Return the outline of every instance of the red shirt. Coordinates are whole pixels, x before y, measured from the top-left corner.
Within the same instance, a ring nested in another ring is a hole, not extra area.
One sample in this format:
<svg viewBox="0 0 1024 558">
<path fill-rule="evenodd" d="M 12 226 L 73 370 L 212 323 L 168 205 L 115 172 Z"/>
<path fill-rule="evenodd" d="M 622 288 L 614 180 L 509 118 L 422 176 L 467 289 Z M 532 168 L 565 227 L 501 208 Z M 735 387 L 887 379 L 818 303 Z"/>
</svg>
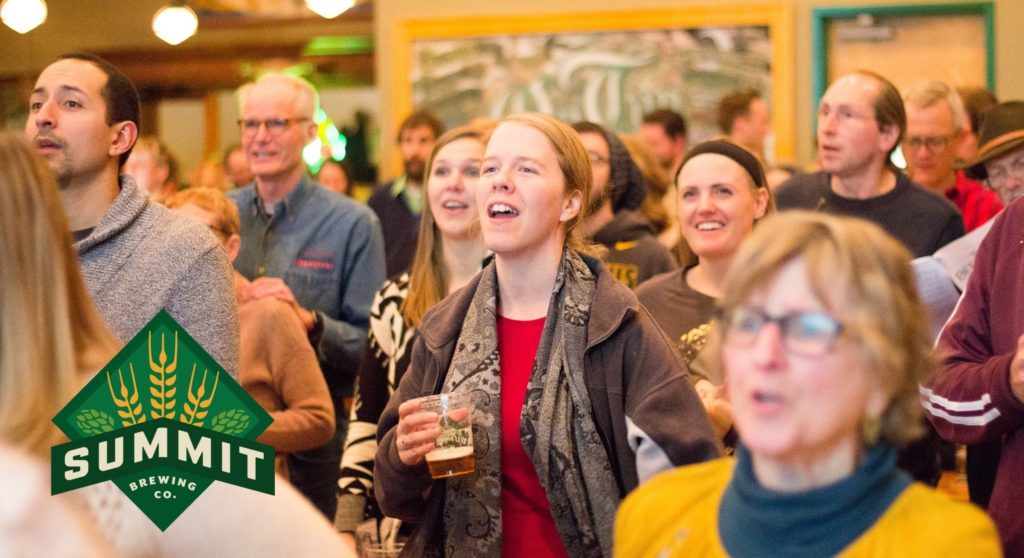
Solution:
<svg viewBox="0 0 1024 558">
<path fill-rule="evenodd" d="M 967 178 L 962 171 L 956 171 L 957 180 L 956 185 L 945 193 L 946 197 L 952 201 L 960 210 L 963 218 L 965 232 L 969 232 L 983 224 L 1002 210 L 1003 206 L 996 193 L 977 182 Z"/>
<path fill-rule="evenodd" d="M 502 488 L 501 494 L 502 516 L 502 554 L 503 558 L 522 557 L 534 558 L 567 557 L 566 552 L 551 515 L 549 502 L 531 461 L 523 449 L 520 434 L 520 420 L 526 393 L 544 326 L 545 319 L 522 321 L 499 317 L 497 323 L 498 342 L 501 376 L 501 454 Z"/>
</svg>

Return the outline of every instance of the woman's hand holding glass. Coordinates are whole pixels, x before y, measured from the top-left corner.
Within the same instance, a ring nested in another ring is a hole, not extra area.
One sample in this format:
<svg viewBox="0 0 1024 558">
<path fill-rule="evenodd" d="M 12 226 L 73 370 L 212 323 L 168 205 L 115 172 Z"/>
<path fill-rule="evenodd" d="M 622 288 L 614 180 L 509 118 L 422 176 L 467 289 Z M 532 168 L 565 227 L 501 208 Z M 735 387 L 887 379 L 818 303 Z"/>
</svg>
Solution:
<svg viewBox="0 0 1024 558">
<path fill-rule="evenodd" d="M 399 407 L 399 420 L 396 430 L 395 442 L 397 446 L 399 458 L 406 466 L 413 466 L 423 463 L 425 455 L 435 449 L 435 441 L 441 433 L 438 414 L 434 412 L 421 412 L 420 408 L 421 402 L 418 398 L 401 403 Z"/>
</svg>

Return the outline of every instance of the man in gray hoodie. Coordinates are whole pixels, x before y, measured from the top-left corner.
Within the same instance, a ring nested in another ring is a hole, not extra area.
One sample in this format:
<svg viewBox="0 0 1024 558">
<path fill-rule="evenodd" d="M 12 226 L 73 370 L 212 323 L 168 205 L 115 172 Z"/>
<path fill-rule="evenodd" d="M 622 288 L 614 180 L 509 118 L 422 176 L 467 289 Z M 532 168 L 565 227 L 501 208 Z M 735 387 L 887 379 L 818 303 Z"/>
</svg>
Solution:
<svg viewBox="0 0 1024 558">
<path fill-rule="evenodd" d="M 132 82 L 110 63 L 92 54 L 64 54 L 40 73 L 30 98 L 30 112 L 25 125 L 25 134 L 54 171 L 86 285 L 107 325 L 123 342 L 131 339 L 163 308 L 228 372 L 237 378 L 238 354 L 238 320 L 230 265 L 223 249 L 209 230 L 150 201 L 130 177 L 119 173 L 139 134 L 139 96 Z"/>
</svg>

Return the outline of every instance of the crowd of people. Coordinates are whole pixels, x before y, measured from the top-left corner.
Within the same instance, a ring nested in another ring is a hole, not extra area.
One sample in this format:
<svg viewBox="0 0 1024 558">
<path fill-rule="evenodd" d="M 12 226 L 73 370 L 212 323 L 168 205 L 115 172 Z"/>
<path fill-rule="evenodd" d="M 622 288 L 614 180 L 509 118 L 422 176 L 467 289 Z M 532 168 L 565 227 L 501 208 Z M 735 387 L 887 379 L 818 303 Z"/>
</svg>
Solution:
<svg viewBox="0 0 1024 558">
<path fill-rule="evenodd" d="M 0 468 L 14 497 L 0 507 L 0 554 L 63 556 L 353 556 L 376 537 L 401 540 L 403 556 L 818 556 L 919 555 L 1024 557 L 1024 482 L 1024 314 L 1022 241 L 1024 176 L 1024 102 L 1004 102 L 934 81 L 900 91 L 881 75 L 862 70 L 835 79 L 817 107 L 817 158 L 813 169 L 769 165 L 770 102 L 755 89 L 730 93 L 719 104 L 720 137 L 689 145 L 685 117 L 665 108 L 646 115 L 635 134 L 620 134 L 596 122 L 568 123 L 538 112 L 464 123 L 449 130 L 427 111 L 408 115 L 395 135 L 405 172 L 375 188 L 366 205 L 348 196 L 352 180 L 345 165 L 322 164 L 313 177 L 301 154 L 316 133 L 317 91 L 301 77 L 269 72 L 238 91 L 241 142 L 184 190 L 173 157 L 157 138 L 139 138 L 139 96 L 130 80 L 103 58 L 75 52 L 61 56 L 41 72 L 32 91 L 23 134 L 0 133 Z M 276 420 L 258 439 L 277 450 L 273 496 L 216 482 L 163 533 L 109 481 L 51 499 L 44 471 L 49 448 L 63 440 L 50 418 L 163 308 Z M 959 303 L 935 342 L 912 262 L 962 238 L 975 240 L 977 255 Z M 442 393 L 472 394 L 473 471 L 436 480 L 425 465 L 446 420 L 421 405 L 421 397 Z M 967 446 L 970 503 L 934 489 L 960 444 Z M 892 163 L 900 149 L 907 168 Z"/>
</svg>

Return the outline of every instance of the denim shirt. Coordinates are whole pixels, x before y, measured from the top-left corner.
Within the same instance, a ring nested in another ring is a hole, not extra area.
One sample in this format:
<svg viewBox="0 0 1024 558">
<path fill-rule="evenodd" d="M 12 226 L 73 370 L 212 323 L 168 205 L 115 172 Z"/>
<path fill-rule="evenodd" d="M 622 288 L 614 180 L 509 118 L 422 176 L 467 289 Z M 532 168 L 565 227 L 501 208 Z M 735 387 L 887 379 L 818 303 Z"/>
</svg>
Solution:
<svg viewBox="0 0 1024 558">
<path fill-rule="evenodd" d="M 324 325 L 319 339 L 312 339 L 334 401 L 351 394 L 353 382 L 365 344 L 371 304 L 375 293 L 385 279 L 385 262 L 382 236 L 378 219 L 368 207 L 326 189 L 305 174 L 291 193 L 275 207 L 272 216 L 266 212 L 253 184 L 229 193 L 240 212 L 242 244 L 233 267 L 249 280 L 264 276 L 282 278 L 301 307 L 318 313 Z"/>
</svg>

